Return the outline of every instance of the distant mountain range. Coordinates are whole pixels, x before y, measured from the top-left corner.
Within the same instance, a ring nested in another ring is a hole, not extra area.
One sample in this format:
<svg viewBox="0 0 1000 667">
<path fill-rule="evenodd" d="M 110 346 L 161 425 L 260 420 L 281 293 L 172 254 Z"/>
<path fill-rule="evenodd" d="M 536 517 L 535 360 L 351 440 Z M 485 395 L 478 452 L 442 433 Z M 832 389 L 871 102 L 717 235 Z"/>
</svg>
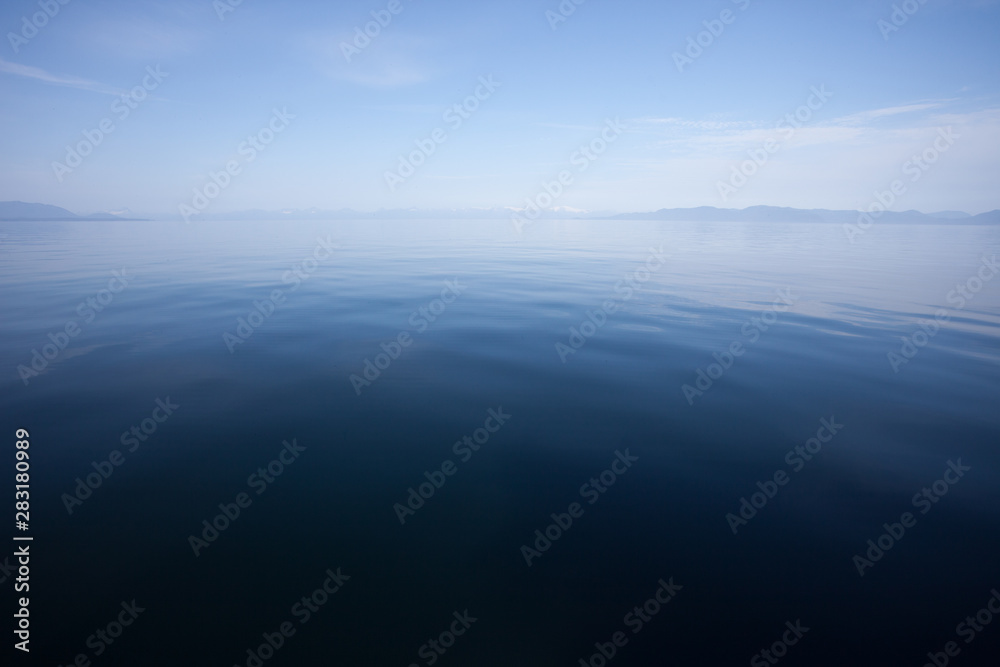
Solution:
<svg viewBox="0 0 1000 667">
<path fill-rule="evenodd" d="M 81 216 L 61 207 L 51 205 L 16 201 L 0 202 L 0 221 L 59 221 L 82 220 L 137 220 L 128 216 L 128 211 L 118 213 L 108 212 L 102 212 Z"/>
<path fill-rule="evenodd" d="M 801 209 L 767 206 L 754 206 L 743 209 L 722 209 L 710 207 L 663 209 L 653 212 L 619 214 L 610 219 L 714 222 L 805 222 L 856 223 L 861 212 L 852 210 Z M 879 215 L 872 214 L 872 218 L 879 222 L 896 223 L 916 223 L 939 224 L 948 223 L 971 224 L 1000 224 L 1000 210 L 973 215 L 957 211 L 945 211 L 928 213 L 910 210 L 901 212 L 887 211 Z"/>
<path fill-rule="evenodd" d="M 556 207 L 544 210 L 537 217 L 551 219 L 649 220 L 688 222 L 795 222 L 852 223 L 858 221 L 859 211 L 819 209 L 802 209 L 768 206 L 754 206 L 742 209 L 725 209 L 705 207 L 662 209 L 651 212 L 616 213 L 604 211 L 589 211 L 567 207 Z M 192 217 L 192 222 L 200 220 L 223 220 L 244 221 L 287 220 L 291 221 L 345 219 L 360 220 L 371 219 L 508 219 L 517 214 L 528 219 L 525 210 L 511 207 L 438 209 L 384 209 L 373 212 L 360 212 L 352 209 L 326 210 L 314 208 L 271 211 L 257 209 L 225 213 L 204 212 Z M 19 202 L 0 202 L 0 221 L 29 220 L 69 221 L 74 220 L 136 220 L 129 211 L 110 211 L 81 216 L 56 206 Z M 1000 209 L 975 215 L 957 211 L 927 213 L 911 210 L 901 212 L 887 211 L 874 219 L 881 223 L 968 224 L 1000 224 Z M 171 215 L 164 219 L 179 219 L 180 215 Z"/>
</svg>

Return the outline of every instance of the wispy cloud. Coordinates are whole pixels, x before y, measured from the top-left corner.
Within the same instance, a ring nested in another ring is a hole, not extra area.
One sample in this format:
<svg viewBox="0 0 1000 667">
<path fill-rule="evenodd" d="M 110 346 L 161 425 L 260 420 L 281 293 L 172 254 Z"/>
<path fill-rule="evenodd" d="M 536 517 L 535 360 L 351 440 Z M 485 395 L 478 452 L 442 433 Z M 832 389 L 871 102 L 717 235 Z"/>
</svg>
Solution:
<svg viewBox="0 0 1000 667">
<path fill-rule="evenodd" d="M 310 35 L 303 38 L 303 44 L 309 57 L 320 72 L 334 79 L 373 88 L 390 88 L 411 86 L 426 82 L 432 78 L 435 70 L 428 63 L 428 52 L 431 48 L 430 40 L 389 31 L 382 34 L 360 53 L 352 55 L 349 63 L 341 49 L 341 43 L 351 43 L 353 36 L 343 35 Z"/>
<path fill-rule="evenodd" d="M 581 125 L 547 122 L 539 122 L 534 124 L 541 127 L 579 131 L 587 131 L 589 132 L 600 131 L 602 126 L 598 125 Z"/>
<path fill-rule="evenodd" d="M 877 119 L 932 109 L 939 108 L 945 105 L 947 101 L 932 101 L 934 102 L 917 103 L 876 109 L 864 111 L 839 118 L 832 122 L 842 125 L 866 125 Z"/>
<path fill-rule="evenodd" d="M 747 120 L 723 121 L 672 117 L 662 118 L 643 117 L 628 121 L 629 127 L 657 138 L 646 147 L 650 150 L 665 149 L 676 155 L 692 155 L 717 156 L 760 145 L 771 139 L 782 139 L 781 143 L 800 147 L 842 144 L 861 145 L 885 145 L 921 137 L 931 128 L 946 124 L 964 125 L 974 121 L 971 114 L 953 114 L 927 113 L 942 110 L 953 100 L 930 100 L 889 107 L 881 107 L 823 120 L 817 119 L 804 123 L 789 138 L 777 129 L 773 121 Z M 900 117 L 890 125 L 883 121 L 894 117 Z"/>
<path fill-rule="evenodd" d="M 116 96 L 127 93 L 123 90 L 98 82 L 83 78 L 70 75 L 62 75 L 49 73 L 41 68 L 10 62 L 0 58 L 0 72 L 36 80 L 52 85 L 67 87 Z"/>
<path fill-rule="evenodd" d="M 712 130 L 726 130 L 751 127 L 755 127 L 761 124 L 757 121 L 722 121 L 706 119 L 702 120 L 694 120 L 675 117 L 657 118 L 643 117 L 630 122 L 640 125 L 647 125 L 651 127 L 673 127 L 689 129 Z"/>
<path fill-rule="evenodd" d="M 213 31 L 224 27 L 217 17 L 213 3 L 206 0 L 131 0 L 127 2 L 113 2 L 114 10 L 87 12 L 69 38 L 76 47 L 90 53 L 107 53 L 127 62 L 139 62 L 156 65 L 155 61 L 192 54 L 209 46 Z M 233 5 L 241 4 L 234 0 Z"/>
<path fill-rule="evenodd" d="M 395 104 L 393 105 L 361 105 L 359 108 L 367 110 L 398 113 L 417 114 L 424 114 L 441 115 L 443 106 L 431 104 Z"/>
</svg>

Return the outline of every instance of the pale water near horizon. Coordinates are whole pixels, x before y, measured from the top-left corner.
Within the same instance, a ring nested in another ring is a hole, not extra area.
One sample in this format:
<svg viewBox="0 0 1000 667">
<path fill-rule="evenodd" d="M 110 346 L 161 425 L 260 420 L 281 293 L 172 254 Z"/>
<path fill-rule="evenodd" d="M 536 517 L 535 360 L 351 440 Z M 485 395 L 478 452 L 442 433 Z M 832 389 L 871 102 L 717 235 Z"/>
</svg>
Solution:
<svg viewBox="0 0 1000 667">
<path fill-rule="evenodd" d="M 1 223 L 0 419 L 12 450 L 17 427 L 31 433 L 32 618 L 38 658 L 65 665 L 84 652 L 97 664 L 253 664 L 266 633 L 294 628 L 263 665 L 335 664 L 448 665 L 600 665 L 602 646 L 613 665 L 745 664 L 787 636 L 788 664 L 923 665 L 949 641 L 959 642 L 962 665 L 988 664 L 1000 647 L 1000 619 L 969 638 L 958 628 L 1000 589 L 1000 278 L 993 276 L 1000 227 L 877 224 L 850 244 L 840 225 L 583 221 L 545 221 L 516 232 L 509 221 L 375 221 L 292 223 Z M 146 610 L 97 656 L 92 636 L 133 600 Z M 335 578 L 341 587 L 307 616 L 301 599 Z M 251 501 L 216 534 L 204 526 L 240 498 Z"/>
</svg>

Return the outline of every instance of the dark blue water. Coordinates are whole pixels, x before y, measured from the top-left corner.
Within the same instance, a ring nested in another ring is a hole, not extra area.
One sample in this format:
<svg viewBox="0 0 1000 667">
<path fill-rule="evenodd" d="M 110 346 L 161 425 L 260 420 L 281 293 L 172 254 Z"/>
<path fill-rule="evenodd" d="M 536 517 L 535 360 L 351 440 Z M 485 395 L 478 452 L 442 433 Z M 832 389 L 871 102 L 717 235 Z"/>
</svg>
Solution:
<svg viewBox="0 0 1000 667">
<path fill-rule="evenodd" d="M 314 224 L 4 223 L 0 229 L 0 407 L 7 482 L 13 490 L 15 428 L 31 432 L 31 656 L 41 664 L 70 664 L 81 653 L 95 665 L 256 665 L 261 644 L 265 665 L 668 665 L 773 664 L 923 665 L 953 641 L 953 665 L 990 665 L 1000 649 L 1000 622 L 986 606 L 1000 583 L 1000 282 L 988 264 L 1000 248 L 1000 229 L 970 226 L 876 226 L 851 245 L 838 225 L 539 222 L 518 235 L 509 222 L 367 222 Z M 0 585 L 14 598 L 12 573 Z"/>
</svg>

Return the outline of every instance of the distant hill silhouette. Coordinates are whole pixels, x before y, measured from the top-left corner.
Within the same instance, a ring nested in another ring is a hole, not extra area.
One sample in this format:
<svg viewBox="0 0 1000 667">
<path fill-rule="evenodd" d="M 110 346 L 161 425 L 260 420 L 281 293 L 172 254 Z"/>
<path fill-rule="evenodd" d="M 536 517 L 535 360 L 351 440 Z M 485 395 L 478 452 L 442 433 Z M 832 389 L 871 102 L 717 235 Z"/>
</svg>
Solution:
<svg viewBox="0 0 1000 667">
<path fill-rule="evenodd" d="M 742 209 L 723 209 L 705 206 L 694 208 L 662 209 L 652 212 L 629 213 L 612 216 L 611 219 L 710 222 L 805 222 L 852 223 L 858 221 L 859 211 L 818 209 L 801 209 L 767 206 L 755 206 Z M 945 211 L 927 214 L 913 210 L 899 212 L 887 211 L 878 216 L 873 216 L 879 222 L 943 224 L 1000 224 L 1000 209 L 973 216 L 966 213 L 955 211 Z"/>
<path fill-rule="evenodd" d="M 26 221 L 30 220 L 47 221 L 92 220 L 132 220 L 132 219 L 109 213 L 97 213 L 85 216 L 81 216 L 61 207 L 46 204 L 19 202 L 21 201 L 0 202 L 0 221 Z"/>
</svg>

